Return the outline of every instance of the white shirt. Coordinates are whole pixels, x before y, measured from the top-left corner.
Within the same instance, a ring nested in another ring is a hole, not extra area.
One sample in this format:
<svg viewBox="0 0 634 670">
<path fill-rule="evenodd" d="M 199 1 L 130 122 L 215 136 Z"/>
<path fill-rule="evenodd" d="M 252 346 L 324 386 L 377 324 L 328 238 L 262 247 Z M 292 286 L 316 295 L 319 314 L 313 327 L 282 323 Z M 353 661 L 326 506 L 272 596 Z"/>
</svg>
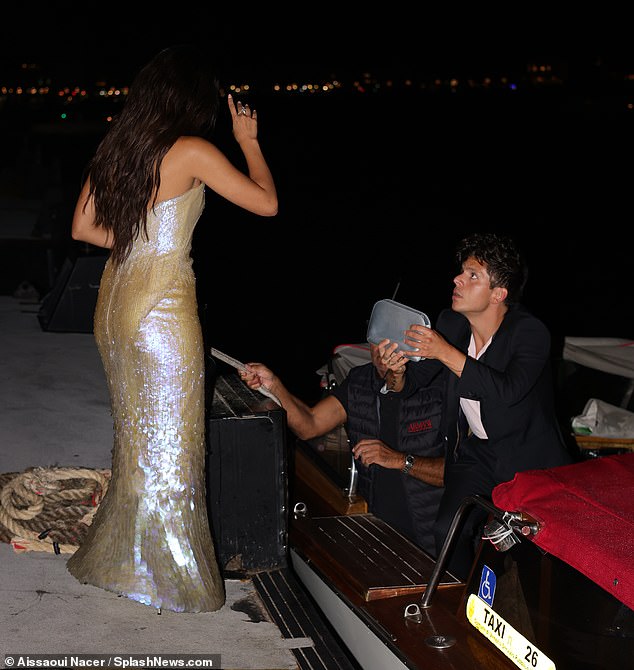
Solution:
<svg viewBox="0 0 634 670">
<path fill-rule="evenodd" d="M 481 439 L 489 439 L 482 422 L 480 410 L 480 401 L 460 397 L 460 406 L 467 420 L 472 433 Z M 476 348 L 473 333 L 471 335 L 468 351 L 468 355 L 477 360 L 482 356 L 492 341 L 492 337 L 487 341 L 480 351 L 476 354 Z"/>
</svg>

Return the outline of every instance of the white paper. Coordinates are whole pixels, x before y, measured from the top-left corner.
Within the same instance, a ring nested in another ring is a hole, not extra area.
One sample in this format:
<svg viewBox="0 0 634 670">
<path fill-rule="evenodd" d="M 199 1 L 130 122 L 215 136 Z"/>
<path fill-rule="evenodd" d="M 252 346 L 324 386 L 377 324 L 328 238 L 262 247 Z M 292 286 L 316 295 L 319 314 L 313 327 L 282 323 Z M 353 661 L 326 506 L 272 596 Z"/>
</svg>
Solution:
<svg viewBox="0 0 634 670">
<path fill-rule="evenodd" d="M 247 371 L 247 369 L 244 363 L 212 347 L 211 350 L 211 355 L 239 370 Z M 256 390 L 281 406 L 279 399 L 271 392 L 263 386 Z"/>
</svg>

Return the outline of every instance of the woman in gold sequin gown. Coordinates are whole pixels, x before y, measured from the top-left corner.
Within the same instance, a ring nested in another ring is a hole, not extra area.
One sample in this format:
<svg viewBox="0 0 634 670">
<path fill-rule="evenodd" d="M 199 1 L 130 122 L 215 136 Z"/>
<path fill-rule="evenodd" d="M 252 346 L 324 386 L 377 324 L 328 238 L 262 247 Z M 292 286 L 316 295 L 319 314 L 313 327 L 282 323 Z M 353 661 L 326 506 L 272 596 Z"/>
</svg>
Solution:
<svg viewBox="0 0 634 670">
<path fill-rule="evenodd" d="M 224 586 L 215 554 L 206 507 L 205 480 L 204 352 L 190 251 L 193 233 L 204 207 L 206 186 L 235 204 L 262 216 L 274 216 L 278 210 L 274 182 L 257 140 L 257 113 L 228 96 L 235 138 L 244 155 L 249 175 L 237 169 L 204 135 L 214 124 L 219 105 L 218 84 L 201 55 L 187 46 L 163 50 L 142 69 L 132 85 L 123 110 L 93 157 L 73 218 L 72 238 L 111 249 L 101 281 L 93 326 L 109 387 L 114 428 L 112 480 L 84 541 L 67 562 L 68 570 L 81 582 L 92 584 L 153 607 L 186 612 L 215 611 L 224 604 Z"/>
</svg>

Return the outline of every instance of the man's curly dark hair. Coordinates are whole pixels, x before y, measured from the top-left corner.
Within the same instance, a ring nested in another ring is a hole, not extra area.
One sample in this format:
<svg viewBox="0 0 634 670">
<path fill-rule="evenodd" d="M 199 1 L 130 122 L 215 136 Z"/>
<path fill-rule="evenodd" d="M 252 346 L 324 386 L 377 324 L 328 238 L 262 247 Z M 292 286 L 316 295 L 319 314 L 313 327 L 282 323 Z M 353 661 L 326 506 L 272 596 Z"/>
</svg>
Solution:
<svg viewBox="0 0 634 670">
<path fill-rule="evenodd" d="M 508 293 L 505 304 L 509 305 L 520 302 L 528 275 L 527 267 L 523 257 L 514 241 L 509 237 L 493 233 L 474 233 L 461 240 L 456 251 L 456 257 L 460 267 L 470 257 L 474 257 L 480 264 L 485 265 L 490 276 L 490 288 L 500 287 L 506 288 Z"/>
</svg>

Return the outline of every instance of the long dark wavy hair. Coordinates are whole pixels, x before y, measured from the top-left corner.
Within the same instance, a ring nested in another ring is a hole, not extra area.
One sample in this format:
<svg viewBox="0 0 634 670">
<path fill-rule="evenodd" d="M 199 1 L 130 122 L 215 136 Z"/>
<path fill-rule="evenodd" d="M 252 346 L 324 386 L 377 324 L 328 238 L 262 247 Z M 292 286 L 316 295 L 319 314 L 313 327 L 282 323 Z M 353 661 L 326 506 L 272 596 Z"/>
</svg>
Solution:
<svg viewBox="0 0 634 670">
<path fill-rule="evenodd" d="M 90 194 L 94 197 L 95 224 L 113 233 L 114 240 L 111 256 L 116 265 L 122 263 L 129 255 L 133 243 L 141 233 L 147 238 L 147 212 L 155 204 L 160 182 L 160 168 L 163 157 L 180 136 L 207 136 L 214 127 L 219 109 L 219 85 L 217 77 L 202 54 L 195 47 L 180 45 L 164 49 L 142 68 L 132 83 L 123 108 L 97 149 L 86 170 L 90 178 Z"/>
<path fill-rule="evenodd" d="M 474 257 L 478 262 L 486 266 L 490 277 L 490 288 L 502 287 L 507 289 L 507 297 L 504 304 L 511 305 L 521 300 L 528 275 L 528 269 L 525 261 L 516 244 L 511 238 L 493 233 L 475 233 L 461 240 L 457 248 L 456 257 L 459 267 L 470 257 Z"/>
</svg>

